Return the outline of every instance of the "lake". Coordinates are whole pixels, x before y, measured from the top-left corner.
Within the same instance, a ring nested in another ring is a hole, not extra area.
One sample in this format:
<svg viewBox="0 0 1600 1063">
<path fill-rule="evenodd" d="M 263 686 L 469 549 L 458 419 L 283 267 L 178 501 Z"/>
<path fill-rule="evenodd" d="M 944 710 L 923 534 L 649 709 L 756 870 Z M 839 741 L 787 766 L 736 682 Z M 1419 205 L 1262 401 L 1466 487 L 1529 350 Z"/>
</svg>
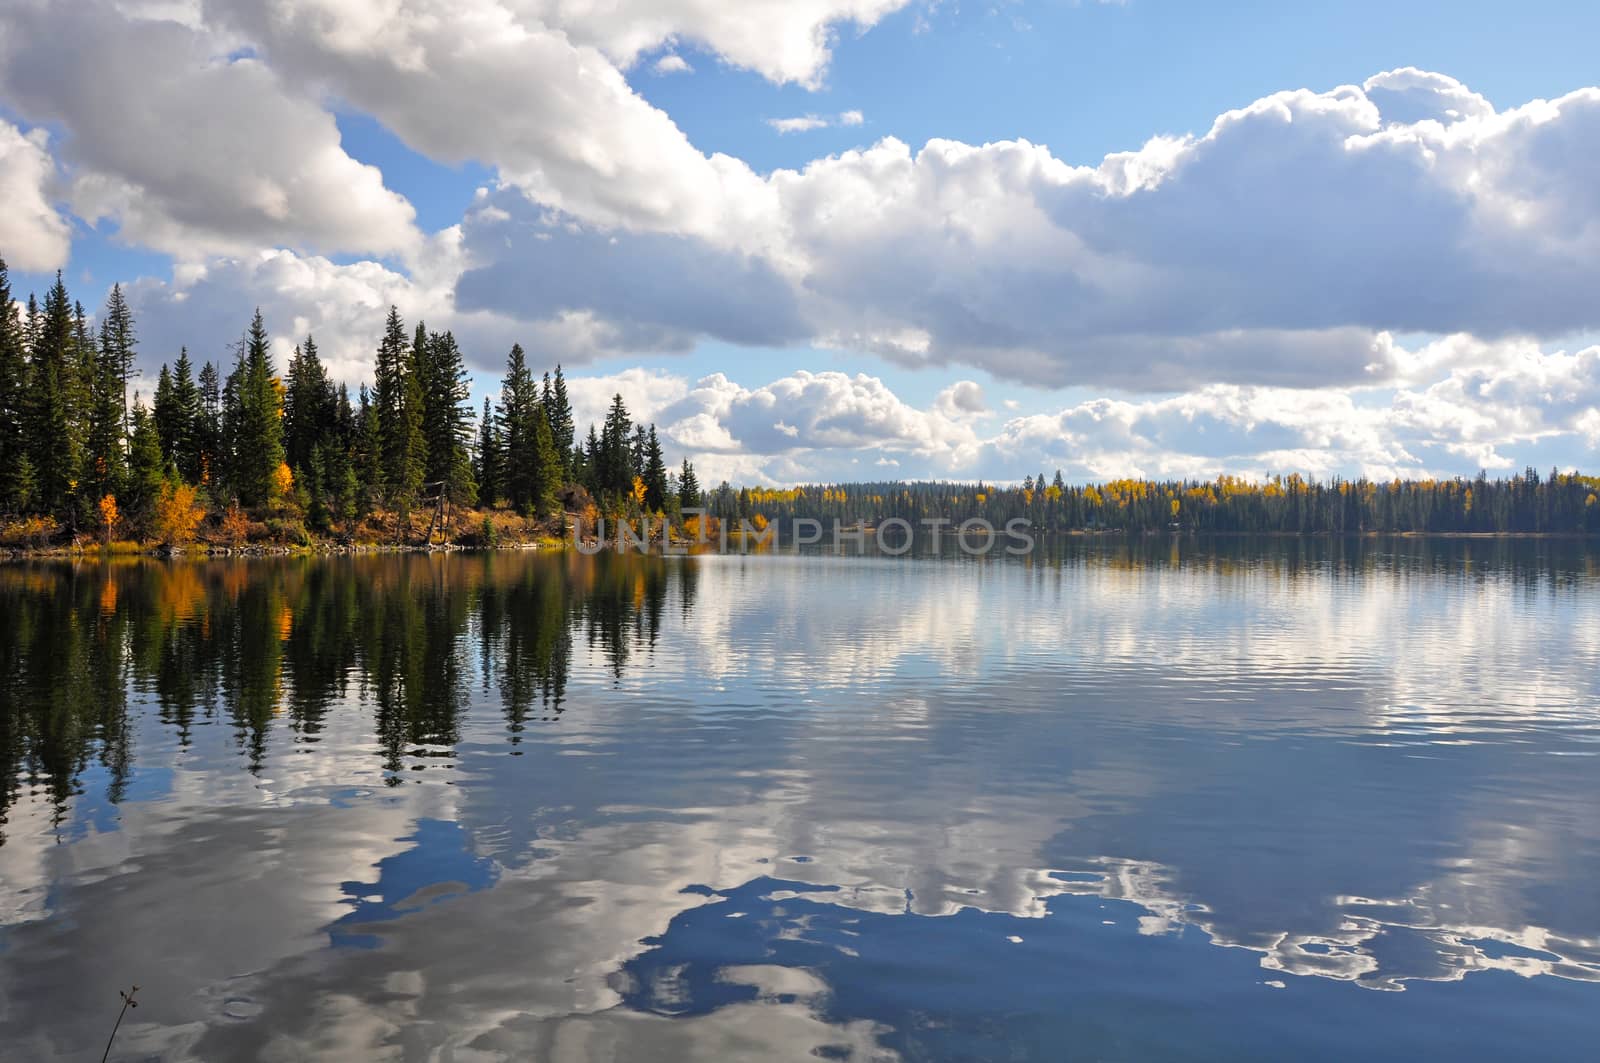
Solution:
<svg viewBox="0 0 1600 1063">
<path fill-rule="evenodd" d="M 0 1058 L 29 1061 L 98 1059 L 118 1014 L 118 988 L 140 987 L 110 1057 L 133 1060 L 1346 1060 L 1594 1058 L 1600 1012 L 1600 556 L 1575 543 L 1535 541 L 1072 541 L 1024 557 L 763 555 L 676 558 L 519 552 L 0 567 Z"/>
</svg>

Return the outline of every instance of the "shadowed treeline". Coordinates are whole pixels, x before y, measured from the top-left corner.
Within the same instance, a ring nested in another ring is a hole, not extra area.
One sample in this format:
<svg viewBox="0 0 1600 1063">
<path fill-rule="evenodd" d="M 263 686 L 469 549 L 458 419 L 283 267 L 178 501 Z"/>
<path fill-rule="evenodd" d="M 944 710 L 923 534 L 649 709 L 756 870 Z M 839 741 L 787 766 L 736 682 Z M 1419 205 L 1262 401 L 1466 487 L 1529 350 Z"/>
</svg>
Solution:
<svg viewBox="0 0 1600 1063">
<path fill-rule="evenodd" d="M 475 688 L 500 695 L 508 740 L 516 744 L 528 724 L 560 717 L 577 645 L 595 650 L 594 660 L 619 678 L 639 649 L 654 647 L 670 586 L 676 585 L 686 610 L 695 590 L 695 561 L 615 555 L 590 558 L 517 552 L 476 555 L 392 555 L 358 558 L 178 563 L 132 560 L 96 565 L 56 563 L 0 566 L 0 828 L 21 787 L 44 792 L 63 818 L 92 764 L 104 769 L 108 802 L 122 801 L 136 754 L 129 719 L 133 701 L 150 705 L 180 748 L 190 748 L 197 724 L 225 725 L 250 772 L 260 771 L 273 743 L 317 741 L 335 713 L 369 710 L 379 754 L 392 783 L 407 757 L 452 757 Z"/>
</svg>

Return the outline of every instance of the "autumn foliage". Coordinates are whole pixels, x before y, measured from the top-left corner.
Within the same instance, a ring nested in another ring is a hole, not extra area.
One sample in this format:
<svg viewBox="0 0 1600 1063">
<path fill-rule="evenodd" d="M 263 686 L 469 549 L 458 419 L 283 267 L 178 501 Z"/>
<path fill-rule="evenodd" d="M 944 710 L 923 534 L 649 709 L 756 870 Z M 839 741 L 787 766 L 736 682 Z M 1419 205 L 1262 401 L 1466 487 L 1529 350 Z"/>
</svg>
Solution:
<svg viewBox="0 0 1600 1063">
<path fill-rule="evenodd" d="M 197 493 L 195 488 L 180 481 L 169 480 L 164 484 L 155 504 L 151 522 L 152 535 L 159 541 L 167 545 L 176 546 L 186 545 L 194 540 L 196 530 L 204 517 L 204 509 L 197 502 Z"/>
</svg>

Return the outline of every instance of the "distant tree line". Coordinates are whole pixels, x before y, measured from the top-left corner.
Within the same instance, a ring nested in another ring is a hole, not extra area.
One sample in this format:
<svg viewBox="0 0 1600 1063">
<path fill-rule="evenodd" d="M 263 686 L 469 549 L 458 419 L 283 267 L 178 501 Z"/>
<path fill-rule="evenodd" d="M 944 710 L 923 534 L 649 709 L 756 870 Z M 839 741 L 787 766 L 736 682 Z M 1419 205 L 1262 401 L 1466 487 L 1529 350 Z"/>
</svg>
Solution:
<svg viewBox="0 0 1600 1063">
<path fill-rule="evenodd" d="M 804 518 L 870 526 L 897 517 L 916 525 L 925 520 L 987 520 L 998 528 L 1017 517 L 1044 531 L 1084 531 L 1339 534 L 1422 532 L 1600 534 L 1600 478 L 1552 471 L 1545 477 L 1530 467 L 1521 474 L 1490 480 L 1483 471 L 1474 478 L 1375 481 L 1363 478 L 1313 482 L 1298 475 L 1274 476 L 1259 482 L 1224 475 L 1215 480 L 1114 480 L 1096 484 L 1068 485 L 1061 474 L 1027 476 L 1019 486 L 960 483 L 862 482 L 779 488 L 717 486 L 708 497 L 709 512 L 723 521 L 751 520 L 756 523 Z"/>
</svg>

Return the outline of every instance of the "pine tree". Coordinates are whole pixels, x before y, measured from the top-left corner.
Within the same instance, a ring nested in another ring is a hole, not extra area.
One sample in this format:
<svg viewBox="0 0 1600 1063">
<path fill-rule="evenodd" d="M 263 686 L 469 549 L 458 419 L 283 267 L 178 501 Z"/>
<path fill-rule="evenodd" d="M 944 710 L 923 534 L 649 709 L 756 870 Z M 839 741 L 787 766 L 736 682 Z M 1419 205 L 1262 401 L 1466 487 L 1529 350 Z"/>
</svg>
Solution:
<svg viewBox="0 0 1600 1063">
<path fill-rule="evenodd" d="M 308 470 L 313 450 L 325 443 L 336 427 L 336 394 L 323 364 L 320 360 L 314 338 L 308 335 L 303 343 L 295 348 L 285 379 L 283 430 L 285 459 L 293 469 Z"/>
<path fill-rule="evenodd" d="M 692 464 L 685 458 L 682 464 L 679 480 L 678 490 L 680 507 L 684 509 L 699 508 L 702 504 L 702 492 Z"/>
<path fill-rule="evenodd" d="M 133 317 L 119 285 L 115 283 L 108 299 L 101 331 L 101 345 L 110 364 L 105 371 L 115 376 L 121 386 L 118 392 L 123 409 L 119 434 L 128 435 L 126 395 L 129 384 L 136 372 L 135 363 L 136 338 Z"/>
<path fill-rule="evenodd" d="M 129 518 L 141 524 L 148 520 L 163 487 L 166 462 L 163 455 L 157 427 L 153 416 L 136 395 L 132 406 L 129 465 L 125 491 L 122 497 L 122 512 Z M 120 366 L 113 364 L 114 376 L 120 385 L 121 377 Z"/>
<path fill-rule="evenodd" d="M 562 455 L 563 469 L 570 478 L 572 469 L 570 456 L 573 452 L 575 437 L 575 419 L 560 364 L 555 368 L 551 392 L 551 399 L 547 406 L 547 415 L 550 422 L 554 445 Z"/>
<path fill-rule="evenodd" d="M 532 491 L 531 508 L 536 515 L 542 518 L 548 518 L 556 512 L 558 505 L 558 495 L 562 480 L 562 464 L 549 423 L 542 407 L 535 410 L 532 417 L 533 428 L 531 452 L 532 466 L 531 487 Z"/>
<path fill-rule="evenodd" d="M 34 480 L 37 507 L 46 512 L 65 512 L 75 487 L 80 452 L 71 421 L 70 395 L 73 385 L 74 322 L 65 287 L 59 271 L 40 311 L 29 307 L 35 339 L 30 355 L 25 435 Z"/>
<path fill-rule="evenodd" d="M 202 474 L 201 445 L 204 430 L 201 394 L 194 381 L 192 367 L 186 347 L 181 349 L 172 374 L 172 402 L 175 413 L 170 457 L 182 478 L 190 484 L 200 483 Z"/>
<path fill-rule="evenodd" d="M 471 439 L 470 378 L 453 334 L 448 332 L 430 334 L 426 344 L 426 362 L 419 370 L 423 391 L 423 431 L 428 458 L 426 476 L 427 482 L 443 482 L 451 502 L 469 506 L 478 494 L 468 449 Z"/>
<path fill-rule="evenodd" d="M 425 457 L 421 426 L 421 393 L 413 366 L 412 351 L 405 338 L 405 330 L 396 307 L 391 306 L 377 357 L 373 403 L 376 416 L 385 499 L 403 514 L 408 514 L 423 481 Z"/>
<path fill-rule="evenodd" d="M 486 507 L 492 507 L 502 494 L 501 465 L 501 441 L 489 398 L 485 396 L 483 404 L 475 457 L 475 476 L 478 486 L 479 501 Z"/>
<path fill-rule="evenodd" d="M 221 474 L 222 422 L 219 372 L 214 363 L 208 362 L 202 367 L 198 378 L 199 410 L 194 440 L 196 466 L 195 481 L 204 486 L 211 486 Z"/>
<path fill-rule="evenodd" d="M 260 506 L 272 501 L 279 466 L 284 464 L 282 436 L 280 385 L 275 376 L 268 337 L 258 308 L 247 332 L 235 371 L 230 377 L 231 403 L 225 395 L 223 420 L 228 421 L 231 407 L 232 423 L 225 431 L 232 448 L 232 485 L 244 506 Z"/>
<path fill-rule="evenodd" d="M 377 411 L 368 388 L 363 383 L 359 390 L 359 404 L 355 419 L 355 436 L 352 462 L 355 474 L 364 490 L 357 502 L 361 514 L 367 513 L 385 493 L 386 487 L 383 475 L 382 438 Z"/>
<path fill-rule="evenodd" d="M 633 458 L 632 422 L 620 393 L 614 397 L 600 434 L 599 449 L 594 476 L 600 494 L 611 506 L 619 506 L 631 490 L 636 468 Z"/>
<path fill-rule="evenodd" d="M 535 493 L 535 416 L 543 416 L 533 378 L 526 365 L 524 352 L 519 344 L 514 344 L 508 356 L 507 372 L 502 384 L 498 417 L 501 424 L 504 485 L 505 495 L 512 508 L 520 512 L 532 509 Z"/>
<path fill-rule="evenodd" d="M 27 465 L 27 449 L 24 428 L 26 411 L 27 369 L 24 326 L 17 307 L 12 300 L 8 271 L 4 260 L 0 257 L 0 512 L 21 512 L 31 500 L 24 497 L 23 473 L 32 474 Z"/>
<path fill-rule="evenodd" d="M 667 484 L 667 473 L 655 426 L 650 424 L 646 438 L 644 463 L 641 475 L 646 488 L 645 507 L 652 512 L 661 512 L 666 508 Z"/>
<path fill-rule="evenodd" d="M 87 396 L 85 424 L 85 447 L 81 494 L 88 499 L 99 499 L 107 495 L 121 496 L 127 469 L 127 454 L 125 448 L 126 412 L 124 354 L 117 345 L 122 341 L 111 333 L 109 312 L 101 331 L 98 353 L 86 363 Z M 125 320 L 122 329 L 131 331 L 131 323 Z"/>
<path fill-rule="evenodd" d="M 163 456 L 175 464 L 176 437 L 179 431 L 178 422 L 179 418 L 170 370 L 164 363 L 159 370 L 152 406 L 152 413 Z"/>
</svg>

